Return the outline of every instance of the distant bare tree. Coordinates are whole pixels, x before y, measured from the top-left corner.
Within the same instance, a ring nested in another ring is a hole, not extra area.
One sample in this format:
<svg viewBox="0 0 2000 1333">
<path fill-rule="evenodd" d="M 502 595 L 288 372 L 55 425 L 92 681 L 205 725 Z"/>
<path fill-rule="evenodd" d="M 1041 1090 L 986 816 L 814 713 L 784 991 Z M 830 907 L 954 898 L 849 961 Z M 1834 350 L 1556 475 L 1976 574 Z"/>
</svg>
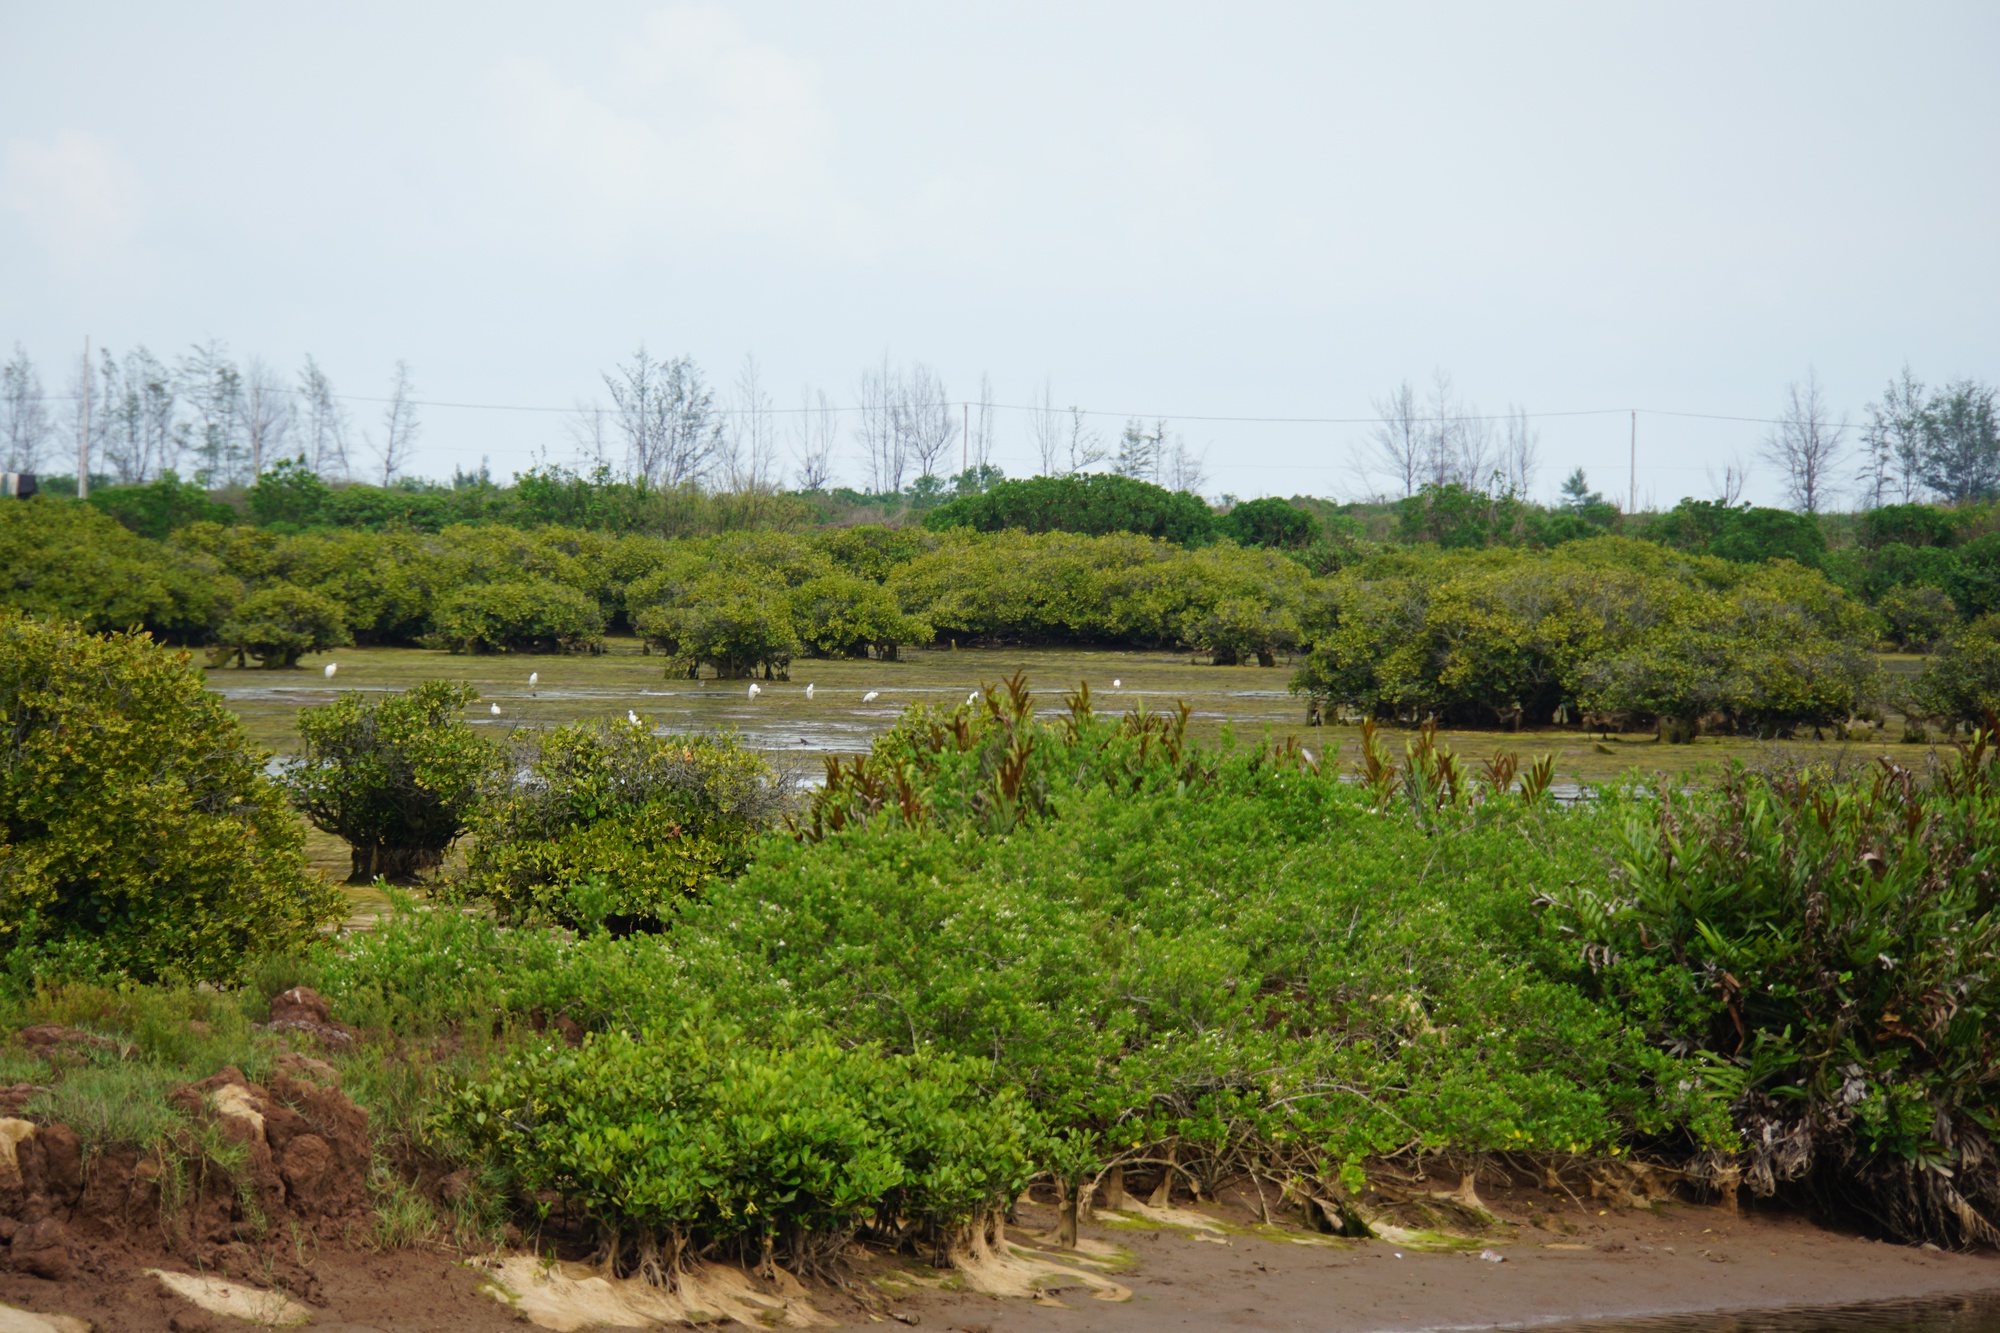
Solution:
<svg viewBox="0 0 2000 1333">
<path fill-rule="evenodd" d="M 1063 414 L 1053 406 L 1052 390 L 1049 381 L 1045 379 L 1039 392 L 1039 399 L 1030 410 L 1030 433 L 1039 458 L 1040 476 L 1056 476 L 1060 470 L 1065 434 L 1065 422 Z"/>
<path fill-rule="evenodd" d="M 900 441 L 899 454 L 913 463 L 922 477 L 936 476 L 938 466 L 957 436 L 961 424 L 948 399 L 945 381 L 932 369 L 919 363 L 896 375 L 892 391 L 892 422 Z"/>
<path fill-rule="evenodd" d="M 1502 451 L 1502 463 L 1498 470 L 1506 490 L 1514 496 L 1525 498 L 1531 491 L 1540 466 L 1538 433 L 1533 430 L 1526 408 L 1512 406 L 1507 416 Z"/>
<path fill-rule="evenodd" d="M 32 472 L 38 469 L 45 449 L 52 438 L 54 425 L 39 374 L 24 348 L 17 344 L 14 357 L 0 372 L 0 466 L 9 471 Z"/>
<path fill-rule="evenodd" d="M 252 481 L 284 450 L 292 428 L 294 416 L 290 393 L 272 369 L 258 357 L 252 356 L 247 363 L 242 377 L 241 417 L 248 476 Z"/>
<path fill-rule="evenodd" d="M 822 491 L 828 488 L 833 478 L 833 459 L 838 440 L 838 420 L 836 410 L 825 392 L 802 388 L 800 409 L 793 422 L 793 454 L 795 466 L 795 484 L 801 491 Z"/>
<path fill-rule="evenodd" d="M 299 432 L 307 465 L 316 475 L 331 479 L 345 479 L 349 473 L 348 442 L 349 414 L 337 398 L 330 380 L 312 356 L 308 355 L 298 377 L 296 388 Z"/>
<path fill-rule="evenodd" d="M 1425 452 L 1425 428 L 1414 388 L 1406 379 L 1387 395 L 1374 401 L 1373 406 L 1379 419 L 1369 438 L 1381 471 L 1388 475 L 1404 496 L 1414 495 L 1423 476 Z"/>
<path fill-rule="evenodd" d="M 864 371 L 858 384 L 857 441 L 861 448 L 870 492 L 879 495 L 900 493 L 909 463 L 906 438 L 897 428 L 896 418 L 898 378 L 885 353 L 880 368 Z"/>
<path fill-rule="evenodd" d="M 126 354 L 121 366 L 107 351 L 99 368 L 99 389 L 94 425 L 102 421 L 101 456 L 122 484 L 138 483 L 176 469 L 193 427 L 179 415 L 177 374 L 141 345 Z"/>
<path fill-rule="evenodd" d="M 415 387 L 411 382 L 408 364 L 400 359 L 396 362 L 388 399 L 383 410 L 380 437 L 370 441 L 381 468 L 382 486 L 388 487 L 409 465 L 420 426 L 414 401 Z"/>
<path fill-rule="evenodd" d="M 611 445 L 612 415 L 598 400 L 575 399 L 564 427 L 573 445 L 576 459 L 592 467 L 608 467 L 611 463 Z"/>
<path fill-rule="evenodd" d="M 1899 378 L 1890 382 L 1880 401 L 1867 405 L 1868 423 L 1862 428 L 1863 464 L 1859 474 L 1863 505 L 1871 509 L 1897 500 L 1908 504 L 1920 494 L 1922 463 L 1927 432 L 1929 398 L 1925 384 L 1916 379 L 1906 363 Z"/>
<path fill-rule="evenodd" d="M 1150 431 L 1138 418 L 1128 421 L 1121 436 L 1117 452 L 1113 459 L 1111 469 L 1115 474 L 1156 483 L 1160 474 L 1166 436 L 1166 423 L 1158 420 Z"/>
<path fill-rule="evenodd" d="M 1073 405 L 1069 409 L 1064 443 L 1066 455 L 1066 475 L 1077 475 L 1106 458 L 1110 453 L 1100 434 L 1088 426 L 1084 410 Z"/>
<path fill-rule="evenodd" d="M 1806 381 L 1788 386 L 1788 400 L 1776 425 L 1762 446 L 1762 456 L 1779 468 L 1785 483 L 1787 496 L 1793 507 L 1807 514 L 1817 514 L 1829 500 L 1847 429 L 1846 419 L 1834 422 L 1815 374 L 1810 368 Z"/>
<path fill-rule="evenodd" d="M 631 361 L 602 376 L 615 404 L 614 423 L 625 441 L 630 474 L 655 486 L 671 487 L 699 481 L 714 463 L 724 427 L 715 410 L 713 396 L 694 361 L 685 356 L 662 361 L 651 358 L 642 344 Z"/>
<path fill-rule="evenodd" d="M 995 424 L 994 395 L 989 377 L 982 372 L 978 400 L 972 404 L 971 423 L 971 436 L 968 442 L 966 467 L 971 470 L 983 470 L 990 464 L 993 452 Z"/>
<path fill-rule="evenodd" d="M 1189 449 L 1184 438 L 1177 434 L 1162 444 L 1158 483 L 1171 490 L 1200 494 L 1207 485 L 1204 454 Z M 1160 423 L 1160 432 L 1164 436 L 1164 423 Z"/>
<path fill-rule="evenodd" d="M 761 370 L 753 354 L 746 357 L 737 379 L 725 427 L 718 446 L 717 461 L 726 488 L 734 493 L 763 492 L 776 487 L 776 443 L 772 401 L 761 380 Z"/>
<path fill-rule="evenodd" d="M 1720 480 L 1710 468 L 1706 473 L 1717 503 L 1725 507 L 1733 507 L 1741 502 L 1751 470 L 1739 455 L 1726 465 Z"/>
<path fill-rule="evenodd" d="M 221 341 L 213 340 L 193 347 L 180 359 L 175 374 L 181 397 L 191 410 L 191 445 L 198 460 L 194 477 L 204 485 L 219 486 L 240 478 L 245 453 L 242 442 L 242 376 Z"/>
<path fill-rule="evenodd" d="M 1459 402 L 1450 373 L 1438 368 L 1434 373 L 1432 387 L 1422 427 L 1423 481 L 1437 485 L 1457 484 L 1472 489 L 1484 489 L 1492 467 L 1492 425 L 1478 414 L 1477 408 Z"/>
</svg>

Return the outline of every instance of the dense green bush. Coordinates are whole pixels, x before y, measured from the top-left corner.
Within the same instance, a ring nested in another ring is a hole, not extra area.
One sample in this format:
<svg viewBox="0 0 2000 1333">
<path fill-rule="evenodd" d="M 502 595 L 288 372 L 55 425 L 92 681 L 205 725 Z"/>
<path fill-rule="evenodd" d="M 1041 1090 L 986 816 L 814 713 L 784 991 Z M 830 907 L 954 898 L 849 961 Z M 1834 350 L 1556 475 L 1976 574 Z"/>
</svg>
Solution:
<svg viewBox="0 0 2000 1333">
<path fill-rule="evenodd" d="M 237 655 L 257 658 L 263 668 L 280 669 L 295 667 L 301 655 L 351 643 L 339 604 L 321 594 L 283 582 L 268 584 L 245 598 L 216 632 L 221 645 L 217 656 Z"/>
<path fill-rule="evenodd" d="M 1155 537 L 1182 545 L 1199 545 L 1213 539 L 1214 520 L 1206 504 L 1197 496 L 1114 474 L 1079 474 L 1004 481 L 981 493 L 959 497 L 929 512 L 923 526 L 932 532 L 964 527 L 983 532 L 1015 530 L 1032 533 L 1063 532 L 1091 535 L 1126 533 Z"/>
<path fill-rule="evenodd" d="M 432 629 L 425 642 L 458 653 L 601 651 L 606 618 L 599 604 L 579 591 L 545 579 L 527 579 L 470 587 L 446 597 L 432 615 Z"/>
<path fill-rule="evenodd" d="M 976 1217 L 1009 1203 L 1028 1180 L 1039 1134 L 1017 1092 L 989 1087 L 980 1064 L 934 1055 L 886 1055 L 869 1046 L 845 1047 L 824 1032 L 772 1043 L 768 1024 L 747 1028 L 699 1015 L 640 1033 L 595 1034 L 579 1049 L 544 1044 L 458 1091 L 446 1110 L 444 1127 L 508 1172 L 523 1194 L 552 1189 L 588 1208 L 612 1233 L 603 1255 L 615 1272 L 640 1275 L 665 1286 L 694 1248 L 721 1244 L 746 1259 L 783 1260 L 798 1273 L 826 1272 L 852 1235 L 864 1226 L 892 1240 L 926 1240 L 940 1257 Z"/>
<path fill-rule="evenodd" d="M 1215 531 L 1241 545 L 1296 549 L 1308 547 L 1323 536 L 1320 527 L 1312 515 L 1277 497 L 1269 497 L 1233 505 L 1214 525 Z"/>
<path fill-rule="evenodd" d="M 1745 567 L 1707 557 L 1681 556 L 1649 543 L 1606 537 L 1541 553 L 1504 549 L 1451 554 L 1394 553 L 1341 572 L 1330 588 L 1332 623 L 1318 634 L 1293 689 L 1374 716 L 1512 723 L 1586 712 L 1618 713 L 1620 725 L 1711 716 L 1711 725 L 1766 733 L 1842 719 L 1866 704 L 1873 669 L 1865 651 L 1877 635 L 1870 615 L 1817 573 L 1787 562 Z"/>
<path fill-rule="evenodd" d="M 201 643 L 242 597 L 242 585 L 203 554 L 166 550 L 137 536 L 91 506 L 40 498 L 0 505 L 0 602 L 33 615 L 77 621 L 87 629 L 110 631 L 140 626 L 174 642 Z"/>
<path fill-rule="evenodd" d="M 520 774 L 489 798 L 468 863 L 467 891 L 488 899 L 508 917 L 594 927 L 609 921 L 621 930 L 654 925 L 714 876 L 737 873 L 748 860 L 750 840 L 776 817 L 784 794 L 761 757 L 725 737 L 655 734 L 639 723 L 615 722 L 564 726 L 540 733 L 521 759 Z"/>
<path fill-rule="evenodd" d="M 920 618 L 904 614 L 889 591 L 877 583 L 840 572 L 807 581 L 792 590 L 789 599 L 791 621 L 803 647 L 815 657 L 865 657 L 872 651 L 884 660 L 896 660 L 902 645 L 928 644 L 934 636 L 933 626 Z"/>
<path fill-rule="evenodd" d="M 1990 715 L 2000 714 L 2000 614 L 1984 616 L 1947 637 L 1909 694 L 1904 706 L 1919 716 L 1938 719 L 1948 724 L 1973 724 Z"/>
<path fill-rule="evenodd" d="M 40 623 L 0 609 L 0 724 L 7 741 L 0 759 L 0 944 L 18 971 L 205 980 L 231 980 L 248 957 L 262 950 L 295 946 L 338 910 L 339 898 L 305 865 L 302 830 L 237 721 L 180 653 L 160 648 L 142 634 L 91 635 L 74 626 Z"/>
<path fill-rule="evenodd" d="M 143 485 L 93 488 L 86 503 L 141 536 L 160 541 L 179 528 L 198 522 L 232 523 L 236 518 L 235 510 L 211 498 L 207 489 L 194 481 L 183 481 L 170 470 L 158 479 Z"/>
<path fill-rule="evenodd" d="M 1616 886 L 1551 888 L 1559 917 L 1580 935 L 1594 970 L 1590 986 L 1611 998 L 1659 1044 L 1692 1052 L 1700 1063 L 1699 1095 L 1733 1115 L 1745 1155 L 1744 1178 L 1755 1193 L 1801 1192 L 1901 1239 L 1989 1245 L 2000 1239 L 2000 1161 L 1993 1149 L 2000 1067 L 1992 1042 L 2000 991 L 1992 960 L 2000 944 L 1994 873 L 2000 850 L 2000 802 L 1989 739 L 1982 735 L 1928 788 L 1886 759 L 1872 775 L 1845 780 L 1808 768 L 1767 777 L 1734 771 L 1711 793 L 1664 799 L 1653 816 L 1626 822 Z"/>
<path fill-rule="evenodd" d="M 766 679 L 789 679 L 789 666 L 800 647 L 783 590 L 745 578 L 718 575 L 700 580 L 687 589 L 685 602 L 641 610 L 634 618 L 635 627 L 646 640 L 649 650 L 668 658 L 667 673 L 693 679 L 705 665 L 723 679 L 762 676 Z"/>
<path fill-rule="evenodd" d="M 1806 566 L 1818 566 L 1828 546 L 1824 532 L 1815 517 L 1745 504 L 1733 507 L 1718 502 L 1684 499 L 1675 509 L 1655 519 L 1646 529 L 1646 537 L 1693 554 L 1710 555 L 1737 562 L 1754 563 L 1772 559 L 1788 559 Z"/>
<path fill-rule="evenodd" d="M 1884 622 L 1891 645 L 1907 651 L 1926 652 L 1958 623 L 1957 608 L 1943 588 L 1920 585 L 1893 588 L 1875 602 L 1874 609 Z"/>
<path fill-rule="evenodd" d="M 358 692 L 344 692 L 333 703 L 300 711 L 297 722 L 302 751 L 285 765 L 281 779 L 293 802 L 315 826 L 350 843 L 352 880 L 361 882 L 380 876 L 401 880 L 442 863 L 444 853 L 470 825 L 483 789 L 501 761 L 499 748 L 468 725 L 462 712 L 480 697 L 471 686 L 430 680 L 402 693 L 370 702 Z"/>
</svg>

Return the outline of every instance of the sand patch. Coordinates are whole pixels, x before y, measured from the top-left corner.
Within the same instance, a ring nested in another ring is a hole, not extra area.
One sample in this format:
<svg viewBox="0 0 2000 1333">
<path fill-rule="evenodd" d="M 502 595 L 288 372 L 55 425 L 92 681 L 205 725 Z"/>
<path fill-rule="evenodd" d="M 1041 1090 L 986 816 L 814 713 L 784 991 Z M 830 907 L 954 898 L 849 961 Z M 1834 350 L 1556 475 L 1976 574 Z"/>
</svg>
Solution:
<svg viewBox="0 0 2000 1333">
<path fill-rule="evenodd" d="M 490 1279 L 480 1290 L 510 1306 L 535 1325 L 564 1333 L 601 1325 L 631 1328 L 729 1319 L 753 1327 L 809 1327 L 833 1323 L 811 1305 L 797 1281 L 780 1281 L 781 1294 L 761 1292 L 740 1269 L 705 1263 L 677 1276 L 674 1289 L 658 1288 L 640 1278 L 612 1278 L 587 1265 L 547 1262 L 533 1255 L 516 1255 L 480 1263 Z"/>
<path fill-rule="evenodd" d="M 147 1273 L 157 1279 L 170 1292 L 211 1313 L 269 1327 L 295 1327 L 309 1323 L 316 1313 L 313 1309 L 276 1291 L 260 1289 L 214 1277 L 151 1269 Z"/>
<path fill-rule="evenodd" d="M 70 1315 L 38 1313 L 0 1304 L 0 1333 L 91 1333 L 92 1327 L 88 1321 Z"/>
</svg>

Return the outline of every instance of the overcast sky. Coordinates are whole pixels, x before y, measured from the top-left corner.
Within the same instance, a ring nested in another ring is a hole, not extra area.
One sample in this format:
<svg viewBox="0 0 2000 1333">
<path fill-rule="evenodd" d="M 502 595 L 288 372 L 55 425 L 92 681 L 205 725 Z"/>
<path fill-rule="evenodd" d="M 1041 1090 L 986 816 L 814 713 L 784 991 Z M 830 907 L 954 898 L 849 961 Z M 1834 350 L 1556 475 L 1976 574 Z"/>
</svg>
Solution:
<svg viewBox="0 0 2000 1333">
<path fill-rule="evenodd" d="M 347 394 L 381 394 L 402 357 L 426 400 L 561 408 L 601 390 L 597 375 L 636 346 L 691 355 L 725 386 L 752 353 L 783 404 L 808 383 L 850 403 L 858 372 L 885 356 L 932 364 L 961 398 L 989 374 L 999 402 L 1026 403 L 1044 381 L 1115 436 L 1125 413 L 1165 417 L 1208 457 L 1211 492 L 1357 494 L 1359 425 L 1230 423 L 1192 417 L 1366 417 L 1387 388 L 1444 370 L 1487 412 L 1519 403 L 1540 417 L 1545 495 L 1573 465 L 1624 497 L 1631 406 L 1640 408 L 1640 502 L 1709 493 L 1708 471 L 1755 452 L 1763 426 L 1652 414 L 1775 415 L 1788 383 L 1815 367 L 1836 407 L 1856 414 L 1906 360 L 1925 379 L 2000 376 L 2000 5 L 1962 4 L 1369 5 L 1119 4 L 40 5 L 0 1 L 0 344 L 23 343 L 56 388 L 84 341 L 169 355 L 211 337 L 290 368 L 311 351 Z M 570 452 L 561 413 L 488 411 L 428 406 L 416 470 L 439 475 L 487 457 L 498 474 Z M 1002 413 L 997 461 L 1015 475 L 1034 471 L 1024 417 Z M 1760 467 L 1752 493 L 1775 499 L 1776 476 Z"/>
</svg>

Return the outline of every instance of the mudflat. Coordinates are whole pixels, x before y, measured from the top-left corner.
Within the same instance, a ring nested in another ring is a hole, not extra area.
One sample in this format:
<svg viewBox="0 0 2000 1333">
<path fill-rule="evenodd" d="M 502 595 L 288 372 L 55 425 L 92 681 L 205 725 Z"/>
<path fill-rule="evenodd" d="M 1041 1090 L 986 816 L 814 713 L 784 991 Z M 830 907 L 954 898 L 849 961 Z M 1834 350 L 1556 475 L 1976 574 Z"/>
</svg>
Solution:
<svg viewBox="0 0 2000 1333">
<path fill-rule="evenodd" d="M 1927 1298 L 1962 1293 L 2000 1293 L 2000 1254 L 1927 1252 L 1821 1227 L 1794 1214 L 1668 1203 L 1648 1213 L 1559 1205 L 1536 1192 L 1486 1194 L 1507 1235 L 1453 1252 L 1422 1252 L 1383 1242 L 1261 1235 L 1228 1224 L 1248 1219 L 1229 1206 L 1205 1209 L 1228 1229 L 1214 1233 L 1178 1227 L 1086 1226 L 1084 1238 L 1123 1247 L 1133 1258 L 1118 1280 L 1133 1293 L 1124 1303 L 1095 1300 L 1084 1286 L 1047 1288 L 1037 1302 L 955 1293 L 934 1293 L 897 1308 L 918 1314 L 924 1326 L 995 1333 L 1202 1328 L 1312 1330 L 1322 1333 L 1484 1328 Z"/>
</svg>

